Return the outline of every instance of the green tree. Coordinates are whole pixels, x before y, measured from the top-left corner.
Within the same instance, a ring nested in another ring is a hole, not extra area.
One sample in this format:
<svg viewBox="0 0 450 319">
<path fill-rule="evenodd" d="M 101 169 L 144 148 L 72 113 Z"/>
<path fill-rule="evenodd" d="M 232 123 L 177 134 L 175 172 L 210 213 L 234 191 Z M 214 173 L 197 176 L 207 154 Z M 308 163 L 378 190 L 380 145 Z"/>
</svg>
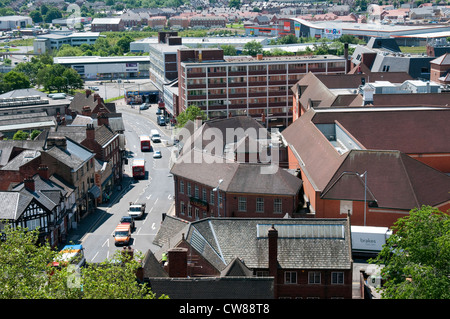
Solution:
<svg viewBox="0 0 450 319">
<path fill-rule="evenodd" d="M 235 47 L 232 45 L 221 45 L 220 47 L 223 51 L 224 55 L 230 56 L 234 56 L 237 55 L 237 51 Z"/>
<path fill-rule="evenodd" d="M 450 216 L 430 206 L 423 206 L 419 209 L 415 208 L 406 217 L 398 219 L 393 228 L 394 234 L 388 238 L 385 245 L 379 255 L 370 262 L 383 267 L 382 278 L 386 281 L 381 292 L 383 298 L 390 299 L 450 299 Z"/>
<path fill-rule="evenodd" d="M 123 53 L 126 53 L 130 51 L 130 43 L 134 41 L 129 35 L 124 35 L 126 36 L 123 36 L 118 40 L 116 45 L 121 49 Z"/>
<path fill-rule="evenodd" d="M 25 132 L 21 131 L 23 130 L 19 130 L 14 134 L 13 139 L 14 140 L 27 140 L 29 137 L 29 133 Z"/>
<path fill-rule="evenodd" d="M 34 23 L 39 23 L 43 22 L 43 18 L 41 12 L 37 10 L 34 10 L 29 13 L 29 15 L 30 17 Z"/>
<path fill-rule="evenodd" d="M 207 117 L 204 111 L 199 108 L 198 106 L 192 105 L 188 107 L 187 108 L 187 109 L 179 114 L 176 119 L 177 121 L 177 127 L 183 127 L 189 120 L 193 121 L 199 116 L 203 119 L 201 120 L 206 120 Z"/>
<path fill-rule="evenodd" d="M 66 68 L 63 73 L 62 75 L 65 80 L 66 89 L 64 91 L 68 93 L 73 90 L 78 89 L 82 89 L 84 84 L 83 81 L 81 77 L 74 69 L 70 68 Z"/>
<path fill-rule="evenodd" d="M 20 72 L 12 71 L 11 71 L 4 75 L 3 80 L 7 91 L 19 89 L 29 88 L 30 86 L 30 82 L 26 75 Z"/>
<path fill-rule="evenodd" d="M 38 243 L 39 229 L 31 230 L 19 227 L 13 228 L 5 223 L 2 239 L 0 243 L 0 291 L 0 299 L 117 299 L 151 299 L 156 297 L 146 285 L 138 283 L 136 279 L 136 272 L 141 265 L 140 261 L 143 257 L 141 253 L 135 253 L 134 258 L 117 250 L 112 258 L 97 264 L 89 264 L 85 267 L 80 268 L 72 267 L 66 267 L 54 268 L 51 263 L 57 255 L 56 251 L 51 248 L 48 242 Z"/>
<path fill-rule="evenodd" d="M 247 42 L 244 46 L 244 54 L 249 54 L 247 55 L 255 56 L 258 54 L 263 53 L 263 47 L 261 43 L 254 40 Z"/>
</svg>

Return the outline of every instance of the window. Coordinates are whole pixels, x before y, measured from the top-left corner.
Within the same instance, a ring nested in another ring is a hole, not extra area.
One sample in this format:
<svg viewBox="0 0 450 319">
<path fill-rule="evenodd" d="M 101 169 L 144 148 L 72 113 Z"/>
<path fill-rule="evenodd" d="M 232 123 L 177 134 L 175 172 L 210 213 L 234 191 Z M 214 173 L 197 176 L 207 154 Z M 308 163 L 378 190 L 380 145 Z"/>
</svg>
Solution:
<svg viewBox="0 0 450 319">
<path fill-rule="evenodd" d="M 192 217 L 192 207 L 189 203 L 188 205 L 188 216 L 191 217 Z"/>
<path fill-rule="evenodd" d="M 285 284 L 296 284 L 297 282 L 297 272 L 286 271 L 285 274 Z"/>
<path fill-rule="evenodd" d="M 280 198 L 276 198 L 275 200 L 274 198 L 274 213 L 282 213 L 282 200 Z"/>
<path fill-rule="evenodd" d="M 195 219 L 198 220 L 199 218 L 199 208 L 195 208 Z"/>
<path fill-rule="evenodd" d="M 344 273 L 342 272 L 332 272 L 331 275 L 332 276 L 331 281 L 332 284 L 344 284 Z"/>
<path fill-rule="evenodd" d="M 319 272 L 309 272 L 308 275 L 308 283 L 311 284 L 320 284 L 321 282 L 321 273 Z"/>
<path fill-rule="evenodd" d="M 264 199 L 262 198 L 257 198 L 256 201 L 256 212 L 264 212 Z"/>
<path fill-rule="evenodd" d="M 183 201 L 181 201 L 180 204 L 180 212 L 183 216 L 185 213 L 185 205 Z"/>
<path fill-rule="evenodd" d="M 184 181 L 182 180 L 180 180 L 179 187 L 179 192 L 182 194 L 184 194 Z"/>
<path fill-rule="evenodd" d="M 211 189 L 210 194 L 210 204 L 214 205 L 215 202 L 214 193 Z"/>
<path fill-rule="evenodd" d="M 194 187 L 194 197 L 198 199 L 199 197 L 199 188 L 196 184 Z"/>
<path fill-rule="evenodd" d="M 205 202 L 207 202 L 207 192 L 205 188 L 203 188 L 202 191 L 202 200 Z"/>
<path fill-rule="evenodd" d="M 190 196 L 191 196 L 191 186 L 190 182 L 187 182 L 187 195 Z"/>
<path fill-rule="evenodd" d="M 246 197 L 239 197 L 238 200 L 238 211 L 245 212 L 246 212 L 247 204 Z"/>
</svg>

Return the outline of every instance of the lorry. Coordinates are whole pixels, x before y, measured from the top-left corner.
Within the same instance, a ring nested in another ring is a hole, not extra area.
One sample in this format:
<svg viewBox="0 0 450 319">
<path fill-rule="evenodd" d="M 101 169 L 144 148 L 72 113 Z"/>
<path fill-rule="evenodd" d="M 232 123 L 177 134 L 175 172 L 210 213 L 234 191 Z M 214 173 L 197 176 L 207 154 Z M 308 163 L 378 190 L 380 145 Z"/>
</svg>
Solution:
<svg viewBox="0 0 450 319">
<path fill-rule="evenodd" d="M 140 147 L 142 152 L 147 151 L 151 151 L 151 141 L 150 136 L 146 135 L 141 135 L 140 138 Z"/>
<path fill-rule="evenodd" d="M 129 245 L 131 238 L 131 226 L 132 225 L 128 224 L 120 223 L 116 228 L 114 232 L 113 236 L 115 240 L 115 244 L 116 246 L 121 245 Z"/>
<path fill-rule="evenodd" d="M 132 217 L 133 219 L 137 219 L 142 218 L 145 212 L 146 204 L 147 203 L 134 203 L 130 202 L 128 211 L 128 215 Z"/>
<path fill-rule="evenodd" d="M 392 231 L 386 227 L 362 226 L 351 226 L 351 231 L 352 253 L 356 255 L 369 256 L 378 255 L 376 254 L 380 253 L 387 239 L 392 235 Z"/>
<path fill-rule="evenodd" d="M 141 158 L 134 158 L 132 164 L 132 175 L 134 179 L 138 179 L 146 177 L 145 176 L 145 159 Z"/>
<path fill-rule="evenodd" d="M 158 131 L 159 130 L 153 129 L 152 129 L 150 134 L 152 142 L 159 142 L 161 141 L 161 137 Z"/>
<path fill-rule="evenodd" d="M 61 267 L 65 267 L 69 265 L 80 267 L 84 266 L 86 264 L 86 260 L 84 254 L 84 250 L 83 245 L 80 244 L 76 245 L 68 245 L 64 246 L 62 250 L 58 254 L 53 261 L 52 266 L 59 268 Z"/>
</svg>

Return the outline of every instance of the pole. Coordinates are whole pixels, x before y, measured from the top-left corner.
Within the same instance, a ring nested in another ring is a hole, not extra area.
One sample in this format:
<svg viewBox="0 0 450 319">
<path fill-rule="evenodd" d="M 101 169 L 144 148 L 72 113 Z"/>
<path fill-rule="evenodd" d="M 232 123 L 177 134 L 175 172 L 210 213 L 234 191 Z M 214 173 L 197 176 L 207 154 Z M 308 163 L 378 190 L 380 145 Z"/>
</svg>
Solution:
<svg viewBox="0 0 450 319">
<path fill-rule="evenodd" d="M 365 183 L 364 192 L 364 226 L 366 226 L 366 211 L 367 203 L 366 205 L 367 195 L 367 171 L 364 172 L 365 180 L 364 185 Z"/>
</svg>

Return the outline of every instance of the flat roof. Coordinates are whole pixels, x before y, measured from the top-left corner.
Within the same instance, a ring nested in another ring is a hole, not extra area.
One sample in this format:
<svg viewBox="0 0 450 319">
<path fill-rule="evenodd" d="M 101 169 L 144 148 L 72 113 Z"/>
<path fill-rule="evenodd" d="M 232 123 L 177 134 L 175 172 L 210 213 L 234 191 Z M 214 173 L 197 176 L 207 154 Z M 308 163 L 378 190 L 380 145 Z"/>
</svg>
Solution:
<svg viewBox="0 0 450 319">
<path fill-rule="evenodd" d="M 105 63 L 116 63 L 139 62 L 150 62 L 149 56 L 122 56 L 112 57 L 90 56 L 72 56 L 68 57 L 54 57 L 53 59 L 54 63 L 63 64 L 84 64 Z"/>
</svg>

